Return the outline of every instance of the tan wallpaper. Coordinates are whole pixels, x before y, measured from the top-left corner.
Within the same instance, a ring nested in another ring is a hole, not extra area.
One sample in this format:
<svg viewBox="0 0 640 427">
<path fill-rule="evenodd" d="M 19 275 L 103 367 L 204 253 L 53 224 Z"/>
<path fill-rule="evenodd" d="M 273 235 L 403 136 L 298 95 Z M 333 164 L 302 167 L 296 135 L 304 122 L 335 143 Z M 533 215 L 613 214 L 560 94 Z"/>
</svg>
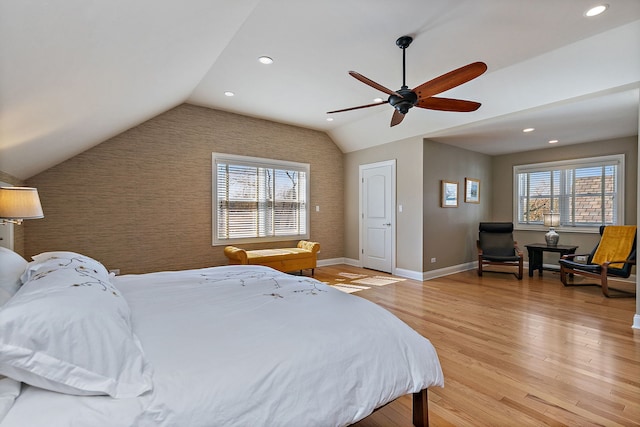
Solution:
<svg viewBox="0 0 640 427">
<path fill-rule="evenodd" d="M 223 248 L 211 245 L 211 152 L 219 152 L 311 163 L 311 239 L 321 243 L 320 259 L 343 257 L 343 178 L 343 154 L 325 133 L 185 104 L 154 118 L 27 180 L 27 184 L 38 188 L 45 215 L 43 220 L 31 221 L 25 225 L 25 255 L 29 256 L 48 250 L 70 250 L 86 254 L 100 260 L 109 268 L 119 268 L 123 274 L 205 267 L 226 264 Z M 256 246 L 242 245 L 247 248 L 289 246 L 296 242 L 282 242 Z"/>
</svg>

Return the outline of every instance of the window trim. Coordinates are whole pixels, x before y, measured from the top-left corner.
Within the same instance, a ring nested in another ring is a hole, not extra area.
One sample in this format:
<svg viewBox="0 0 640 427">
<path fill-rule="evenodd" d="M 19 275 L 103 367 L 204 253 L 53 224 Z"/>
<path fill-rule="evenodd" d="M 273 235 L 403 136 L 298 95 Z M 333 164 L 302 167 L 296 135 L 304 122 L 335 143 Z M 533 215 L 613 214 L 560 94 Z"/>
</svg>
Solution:
<svg viewBox="0 0 640 427">
<path fill-rule="evenodd" d="M 625 206 L 624 202 L 625 180 L 625 154 L 614 154 L 601 156 L 584 158 L 579 158 L 566 160 L 517 165 L 513 165 L 512 190 L 512 217 L 515 230 L 524 230 L 543 231 L 549 229 L 542 224 L 521 224 L 518 217 L 519 199 L 518 174 L 523 173 L 528 173 L 540 171 L 548 171 L 554 169 L 568 169 L 578 167 L 588 167 L 590 163 L 594 166 L 602 166 L 605 164 L 617 164 L 617 172 L 616 181 L 618 185 L 616 190 L 617 198 L 616 202 L 617 216 L 617 224 L 625 224 Z M 560 225 L 556 230 L 564 232 L 593 233 L 599 233 L 599 226 L 590 226 L 568 227 Z"/>
<path fill-rule="evenodd" d="M 212 246 L 231 245 L 245 243 L 272 242 L 309 239 L 311 210 L 310 207 L 310 164 L 305 163 L 238 155 L 213 152 L 212 157 Z M 300 171 L 306 174 L 306 180 L 305 190 L 306 198 L 305 233 L 301 234 L 278 236 L 223 239 L 219 239 L 217 235 L 217 222 L 218 218 L 217 209 L 217 167 L 218 163 L 228 163 L 247 166 Z"/>
</svg>

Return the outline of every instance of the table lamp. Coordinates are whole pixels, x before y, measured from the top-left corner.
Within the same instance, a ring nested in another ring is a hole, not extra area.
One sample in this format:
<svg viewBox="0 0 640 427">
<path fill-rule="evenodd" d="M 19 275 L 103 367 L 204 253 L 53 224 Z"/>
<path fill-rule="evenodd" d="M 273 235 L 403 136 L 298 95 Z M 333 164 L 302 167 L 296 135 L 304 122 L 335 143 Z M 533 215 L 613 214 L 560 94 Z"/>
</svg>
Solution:
<svg viewBox="0 0 640 427">
<path fill-rule="evenodd" d="M 552 213 L 544 213 L 544 225 L 550 227 L 548 233 L 545 234 L 545 239 L 548 246 L 557 246 L 559 239 L 559 235 L 554 228 L 560 225 L 560 214 L 551 212 Z"/>
</svg>

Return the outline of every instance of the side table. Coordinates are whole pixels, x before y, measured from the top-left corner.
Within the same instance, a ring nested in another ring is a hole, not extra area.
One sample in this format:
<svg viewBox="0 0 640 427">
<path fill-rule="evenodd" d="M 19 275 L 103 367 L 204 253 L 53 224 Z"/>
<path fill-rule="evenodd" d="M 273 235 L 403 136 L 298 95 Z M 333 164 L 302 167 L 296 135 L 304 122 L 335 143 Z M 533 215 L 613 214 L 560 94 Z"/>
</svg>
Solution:
<svg viewBox="0 0 640 427">
<path fill-rule="evenodd" d="M 545 251 L 550 252 L 555 252 L 560 254 L 560 257 L 567 254 L 574 254 L 578 247 L 578 246 L 565 245 L 549 246 L 545 243 L 534 243 L 525 245 L 528 251 L 529 275 L 532 278 L 534 270 L 538 270 L 541 277 L 543 269 L 543 254 Z M 555 271 L 557 270 L 548 268 L 546 269 Z"/>
</svg>

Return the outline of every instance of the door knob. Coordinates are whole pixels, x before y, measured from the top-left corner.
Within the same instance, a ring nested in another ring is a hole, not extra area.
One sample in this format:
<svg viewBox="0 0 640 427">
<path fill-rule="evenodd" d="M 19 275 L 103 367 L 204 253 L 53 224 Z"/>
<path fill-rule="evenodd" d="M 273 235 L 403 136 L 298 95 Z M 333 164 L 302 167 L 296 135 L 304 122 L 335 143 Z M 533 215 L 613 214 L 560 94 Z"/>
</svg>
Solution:
<svg viewBox="0 0 640 427">
<path fill-rule="evenodd" d="M 391 223 L 386 223 L 382 225 L 388 226 L 391 226 Z"/>
</svg>

